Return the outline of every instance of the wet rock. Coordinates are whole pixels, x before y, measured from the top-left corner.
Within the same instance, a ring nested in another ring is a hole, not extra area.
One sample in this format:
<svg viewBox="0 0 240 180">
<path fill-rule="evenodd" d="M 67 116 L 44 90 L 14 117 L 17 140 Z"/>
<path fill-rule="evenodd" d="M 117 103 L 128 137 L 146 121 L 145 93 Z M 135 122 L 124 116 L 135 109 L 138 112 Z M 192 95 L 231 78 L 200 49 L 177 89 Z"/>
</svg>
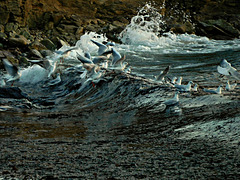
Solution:
<svg viewBox="0 0 240 180">
<path fill-rule="evenodd" d="M 0 32 L 4 33 L 2 32 L 4 32 L 4 27 L 1 23 L 0 26 Z"/>
<path fill-rule="evenodd" d="M 50 50 L 41 50 L 40 52 L 44 58 L 45 57 L 52 55 L 52 51 Z"/>
<path fill-rule="evenodd" d="M 47 47 L 43 45 L 40 41 L 36 39 L 37 40 L 35 40 L 30 44 L 29 45 L 30 50 L 31 49 L 35 49 L 39 51 L 48 49 L 46 48 Z"/>
<path fill-rule="evenodd" d="M 9 45 L 13 47 L 26 47 L 29 43 L 30 45 L 30 41 L 25 38 L 24 36 L 20 35 L 15 35 L 14 37 L 10 37 L 9 40 Z"/>
<path fill-rule="evenodd" d="M 39 42 L 42 44 L 48 49 L 51 50 L 53 50 L 57 47 L 55 45 L 50 39 L 46 38 L 41 41 Z"/>
<path fill-rule="evenodd" d="M 31 58 L 43 58 L 42 54 L 37 50 L 35 49 L 30 49 L 30 51 L 28 53 L 28 57 Z"/>
<path fill-rule="evenodd" d="M 224 32 L 230 36 L 235 37 L 239 37 L 240 33 L 239 30 L 238 30 L 235 28 L 229 23 L 222 19 L 217 19 L 219 20 L 210 20 L 209 19 L 208 24 L 217 26 L 218 27 L 224 31 Z"/>
<path fill-rule="evenodd" d="M 21 29 L 19 34 L 24 36 L 26 38 L 30 40 L 33 40 L 33 38 L 28 29 L 26 28 L 22 28 L 24 29 Z"/>
<path fill-rule="evenodd" d="M 7 35 L 5 33 L 1 32 L 0 33 L 0 42 L 6 42 L 7 40 Z"/>
<path fill-rule="evenodd" d="M 27 94 L 22 92 L 23 91 L 19 88 L 17 87 L 1 87 L 0 90 L 0 98 L 9 98 L 20 99 L 27 98 Z"/>
<path fill-rule="evenodd" d="M 172 25 L 172 28 L 170 30 L 175 33 L 178 34 L 182 34 L 186 33 L 193 34 L 194 32 L 194 28 L 193 24 L 190 23 L 190 22 L 186 22 L 182 24 L 176 24 Z"/>
<path fill-rule="evenodd" d="M 28 58 L 23 56 L 22 55 L 19 59 L 19 64 L 22 66 L 26 67 L 30 65 L 29 61 L 28 63 Z"/>
<path fill-rule="evenodd" d="M 5 32 L 17 31 L 16 30 L 18 29 L 18 25 L 14 23 L 7 23 L 5 26 Z"/>
<path fill-rule="evenodd" d="M 56 48 L 57 49 L 61 48 L 63 46 L 70 46 L 67 42 L 58 37 L 55 36 L 51 38 L 51 41 L 55 44 Z"/>
</svg>

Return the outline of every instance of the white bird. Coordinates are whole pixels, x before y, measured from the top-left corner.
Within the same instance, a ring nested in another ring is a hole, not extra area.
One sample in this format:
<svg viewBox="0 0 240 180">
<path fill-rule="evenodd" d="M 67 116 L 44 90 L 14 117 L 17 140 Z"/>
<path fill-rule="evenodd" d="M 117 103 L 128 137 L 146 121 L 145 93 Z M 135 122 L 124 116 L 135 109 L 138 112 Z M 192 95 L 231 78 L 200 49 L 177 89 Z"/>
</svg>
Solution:
<svg viewBox="0 0 240 180">
<path fill-rule="evenodd" d="M 237 83 L 235 83 L 231 85 L 229 82 L 229 81 L 228 79 L 225 89 L 228 91 L 235 89 L 235 88 L 237 85 Z"/>
<path fill-rule="evenodd" d="M 159 81 L 164 81 L 164 78 L 168 73 L 170 69 L 170 66 L 168 66 L 163 70 L 165 71 L 160 71 L 160 73 L 157 77 L 156 75 L 156 80 Z"/>
<path fill-rule="evenodd" d="M 187 91 L 187 92 L 191 91 L 191 85 L 194 83 L 191 81 L 189 81 L 187 85 L 181 85 L 175 84 L 174 87 L 175 87 L 181 91 Z"/>
<path fill-rule="evenodd" d="M 123 58 L 119 52 L 114 49 L 116 48 L 112 48 L 112 54 L 113 58 L 112 61 L 112 66 L 119 66 L 117 65 L 122 64 L 123 60 L 124 61 L 126 57 L 124 54 Z"/>
<path fill-rule="evenodd" d="M 77 47 L 74 47 L 70 48 L 64 51 L 54 51 L 57 55 L 58 53 L 58 58 L 56 59 L 60 59 L 60 63 L 65 61 L 63 60 L 66 58 L 67 58 L 72 50 L 76 50 L 79 48 Z"/>
<path fill-rule="evenodd" d="M 84 56 L 80 55 L 77 51 L 77 56 L 78 54 L 77 59 L 79 60 L 83 63 L 96 64 L 108 59 L 109 58 L 105 56 L 101 56 L 93 57 L 89 54 L 91 53 L 86 52 L 85 51 Z"/>
<path fill-rule="evenodd" d="M 208 89 L 204 88 L 203 91 L 206 92 L 216 94 L 221 94 L 222 86 L 221 85 L 216 89 Z"/>
<path fill-rule="evenodd" d="M 227 60 L 223 59 L 220 63 L 219 67 L 218 65 L 217 68 L 218 72 L 223 75 L 228 75 L 232 76 L 237 79 L 240 80 L 240 75 L 235 68 L 231 66 L 231 65 Z"/>
<path fill-rule="evenodd" d="M 182 80 L 183 78 L 182 77 L 178 77 L 177 82 L 176 80 L 176 84 L 181 85 Z"/>
<path fill-rule="evenodd" d="M 6 59 L 3 59 L 3 63 L 5 68 L 7 72 L 7 73 L 12 77 L 8 79 L 7 82 L 8 82 L 12 81 L 12 85 L 10 86 L 13 86 L 14 82 L 19 79 L 20 79 L 21 75 L 21 73 L 16 65 L 12 64 L 11 62 Z"/>
<path fill-rule="evenodd" d="M 177 79 L 177 77 L 173 77 L 171 81 L 171 84 L 175 84 Z"/>
<path fill-rule="evenodd" d="M 177 90 L 173 98 L 165 101 L 162 103 L 165 104 L 167 106 L 177 105 L 175 104 L 179 103 L 179 94 L 178 96 L 179 92 Z"/>
<path fill-rule="evenodd" d="M 197 92 L 198 90 L 198 84 L 194 84 L 196 85 L 192 88 L 192 91 Z"/>
<path fill-rule="evenodd" d="M 55 73 L 57 66 L 57 61 L 55 61 L 47 59 L 43 59 L 39 60 L 27 60 L 32 63 L 37 64 L 46 70 L 47 70 L 48 74 L 48 78 L 49 78 Z"/>
<path fill-rule="evenodd" d="M 101 66 L 101 68 L 107 69 L 108 67 L 109 60 L 103 60 L 105 61 L 100 64 Z"/>
<path fill-rule="evenodd" d="M 116 51 L 113 47 L 112 50 L 108 52 L 105 52 L 109 54 L 109 53 L 112 54 L 112 64 L 111 62 L 112 66 L 111 69 L 118 72 L 118 71 L 121 72 L 125 69 L 128 64 L 127 62 L 123 62 L 126 58 L 125 54 L 123 57 L 122 57 L 118 51 Z"/>
<path fill-rule="evenodd" d="M 98 50 L 98 55 L 102 56 L 100 55 L 102 55 L 108 50 L 109 46 L 113 46 L 116 44 L 112 42 L 109 42 L 105 45 L 96 41 L 92 40 L 91 41 L 100 48 Z"/>
<path fill-rule="evenodd" d="M 125 73 L 130 74 L 132 70 L 132 67 L 130 66 L 124 70 Z"/>
</svg>

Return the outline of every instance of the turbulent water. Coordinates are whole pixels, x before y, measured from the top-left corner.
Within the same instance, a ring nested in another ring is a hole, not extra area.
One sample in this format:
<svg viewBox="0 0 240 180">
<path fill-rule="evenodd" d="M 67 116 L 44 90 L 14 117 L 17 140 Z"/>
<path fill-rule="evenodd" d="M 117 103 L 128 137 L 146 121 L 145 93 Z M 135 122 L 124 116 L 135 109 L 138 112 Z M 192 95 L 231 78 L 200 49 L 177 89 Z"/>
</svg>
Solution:
<svg viewBox="0 0 240 180">
<path fill-rule="evenodd" d="M 83 78 L 84 69 L 81 64 L 76 58 L 76 52 L 72 51 L 69 57 L 62 63 L 58 63 L 58 72 L 60 72 L 62 81 L 54 85 L 48 84 L 53 80 L 46 78 L 46 71 L 38 66 L 34 66 L 24 69 L 20 81 L 15 83 L 26 95 L 27 99 L 15 101 L 11 99 L 1 99 L 1 111 L 6 112 L 14 112 L 18 114 L 23 112 L 27 113 L 31 116 L 37 116 L 50 114 L 54 113 L 56 117 L 66 115 L 70 117 L 77 116 L 81 119 L 99 121 L 102 123 L 108 123 L 107 127 L 111 128 L 115 125 L 129 125 L 140 116 L 143 118 L 151 113 L 159 113 L 159 117 L 173 115 L 181 115 L 181 110 L 179 108 L 166 112 L 162 104 L 163 101 L 172 97 L 175 90 L 166 84 L 159 84 L 154 81 L 154 76 L 156 76 L 169 65 L 171 66 L 168 78 L 183 76 L 183 85 L 191 80 L 200 86 L 215 87 L 226 82 L 219 78 L 216 67 L 223 58 L 227 59 L 235 68 L 240 69 L 239 57 L 240 55 L 240 39 L 225 41 L 215 40 L 188 34 L 177 35 L 170 32 L 161 34 L 159 33 L 161 29 L 156 29 L 154 25 L 158 22 L 158 27 L 165 23 L 161 21 L 160 14 L 155 14 L 153 19 L 148 17 L 151 15 L 143 15 L 139 14 L 132 19 L 131 24 L 119 35 L 119 39 L 124 43 L 116 44 L 115 48 L 123 55 L 126 55 L 126 60 L 132 69 L 131 73 L 114 73 L 108 72 L 93 85 L 90 79 Z M 79 54 L 87 51 L 96 56 L 98 47 L 89 40 L 93 39 L 101 43 L 107 40 L 106 36 L 90 32 L 82 36 L 76 44 Z M 55 55 L 51 57 L 55 61 L 58 57 Z M 64 50 L 70 47 L 63 47 L 59 50 Z M 10 86 L 9 82 L 6 86 Z"/>
</svg>

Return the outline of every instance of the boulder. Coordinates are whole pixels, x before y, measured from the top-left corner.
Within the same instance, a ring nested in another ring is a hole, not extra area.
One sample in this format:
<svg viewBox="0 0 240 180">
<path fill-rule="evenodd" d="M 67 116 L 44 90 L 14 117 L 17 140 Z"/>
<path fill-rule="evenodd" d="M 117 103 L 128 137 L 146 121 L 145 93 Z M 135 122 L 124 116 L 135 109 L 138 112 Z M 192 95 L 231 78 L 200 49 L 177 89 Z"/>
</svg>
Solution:
<svg viewBox="0 0 240 180">
<path fill-rule="evenodd" d="M 30 51 L 28 53 L 28 57 L 31 58 L 43 58 L 42 54 L 37 50 L 35 49 L 30 49 Z"/>
<path fill-rule="evenodd" d="M 0 26 L 0 32 L 4 33 L 4 29 L 5 29 L 3 25 L 1 23 Z"/>
<path fill-rule="evenodd" d="M 224 31 L 224 32 L 230 36 L 235 37 L 239 37 L 240 33 L 240 31 L 238 30 L 229 23 L 222 19 L 217 19 L 219 20 L 211 20 L 207 21 L 208 24 L 217 26 L 219 28 Z"/>
<path fill-rule="evenodd" d="M 29 48 L 31 49 L 35 49 L 39 51 L 48 49 L 46 48 L 47 47 L 42 44 L 42 42 L 41 44 L 39 40 L 35 39 L 32 43 L 29 44 Z"/>
<path fill-rule="evenodd" d="M 44 45 L 47 49 L 52 50 L 56 49 L 56 46 L 50 39 L 46 38 L 41 41 L 39 42 Z"/>
<path fill-rule="evenodd" d="M 5 32 L 8 32 L 17 31 L 18 27 L 18 25 L 14 23 L 10 22 L 12 23 L 7 23 L 5 26 Z"/>
<path fill-rule="evenodd" d="M 209 37 L 209 38 L 220 39 L 230 39 L 237 38 L 240 36 L 240 32 L 229 23 L 221 19 L 217 20 L 209 20 L 205 22 L 200 22 L 198 25 L 197 30 L 197 34 Z"/>
<path fill-rule="evenodd" d="M 6 42 L 7 40 L 7 35 L 5 33 L 1 32 L 0 33 L 0 42 Z"/>
<path fill-rule="evenodd" d="M 10 37 L 9 40 L 9 45 L 13 47 L 25 47 L 30 44 L 30 41 L 25 38 L 24 36 L 20 35 L 15 35 L 14 37 Z"/>
</svg>

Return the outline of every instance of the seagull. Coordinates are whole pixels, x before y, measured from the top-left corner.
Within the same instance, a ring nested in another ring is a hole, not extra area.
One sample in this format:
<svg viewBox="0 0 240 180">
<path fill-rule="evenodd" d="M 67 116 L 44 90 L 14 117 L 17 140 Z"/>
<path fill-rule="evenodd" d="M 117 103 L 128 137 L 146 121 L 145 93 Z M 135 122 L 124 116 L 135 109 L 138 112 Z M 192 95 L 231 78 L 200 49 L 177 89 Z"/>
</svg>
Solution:
<svg viewBox="0 0 240 180">
<path fill-rule="evenodd" d="M 87 63 L 83 64 L 83 67 L 87 70 L 87 74 L 88 80 L 86 81 L 92 80 L 92 82 L 91 82 L 93 87 L 95 87 L 94 81 L 97 80 L 103 75 L 104 71 L 100 70 L 100 67 L 94 64 L 90 64 Z"/>
<path fill-rule="evenodd" d="M 105 61 L 100 64 L 101 66 L 101 68 L 105 69 L 109 68 L 108 67 L 109 60 L 103 60 Z"/>
<path fill-rule="evenodd" d="M 178 77 L 177 82 L 176 80 L 176 84 L 181 85 L 182 80 L 183 78 L 182 77 Z"/>
<path fill-rule="evenodd" d="M 191 81 L 189 81 L 187 85 L 181 85 L 175 84 L 174 87 L 175 87 L 181 91 L 188 91 L 188 93 L 191 89 L 191 85 L 194 83 Z"/>
<path fill-rule="evenodd" d="M 90 60 L 95 64 L 96 64 L 108 59 L 108 57 L 103 55 L 101 56 L 92 57 L 89 52 L 85 52 L 84 55 L 84 56 Z"/>
<path fill-rule="evenodd" d="M 176 105 L 178 102 L 179 104 L 179 94 L 178 96 L 179 92 L 177 90 L 173 98 L 170 99 L 163 102 L 163 104 L 167 105 L 165 106 L 169 106 Z"/>
<path fill-rule="evenodd" d="M 81 55 L 78 53 L 77 52 L 78 57 L 77 55 L 77 59 L 83 63 L 83 64 L 87 63 L 88 64 L 94 64 L 92 60 L 89 58 L 85 56 L 85 57 Z"/>
<path fill-rule="evenodd" d="M 203 91 L 206 92 L 216 94 L 221 94 L 222 86 L 221 84 L 217 89 L 205 89 L 204 87 Z"/>
<path fill-rule="evenodd" d="M 235 89 L 235 88 L 237 85 L 237 83 L 235 83 L 231 85 L 230 84 L 228 79 L 225 89 L 228 91 Z"/>
<path fill-rule="evenodd" d="M 159 81 L 163 81 L 165 76 L 167 75 L 170 69 L 170 66 L 167 66 L 164 71 L 160 71 L 160 73 L 157 77 L 156 75 L 156 80 Z"/>
<path fill-rule="evenodd" d="M 101 63 L 99 62 L 109 59 L 105 56 L 103 56 L 93 57 L 93 59 L 89 53 L 85 53 L 84 56 L 80 55 L 81 54 L 77 53 L 78 57 L 77 55 L 77 59 L 83 63 L 83 64 L 86 63 L 90 64 L 94 64 Z"/>
<path fill-rule="evenodd" d="M 64 51 L 54 51 L 55 53 L 59 55 L 60 59 L 60 63 L 64 61 L 65 58 L 67 58 L 72 50 L 76 50 L 79 48 L 77 47 L 73 47 L 71 48 L 70 48 Z"/>
<path fill-rule="evenodd" d="M 171 81 L 171 84 L 176 84 L 177 77 L 173 77 Z"/>
<path fill-rule="evenodd" d="M 40 66 L 48 71 L 48 78 L 50 78 L 55 72 L 57 64 L 57 61 L 50 60 L 46 59 L 42 59 L 40 60 L 28 60 L 29 62 L 40 65 Z"/>
<path fill-rule="evenodd" d="M 232 76 L 237 79 L 240 80 L 240 75 L 234 67 L 232 67 L 230 63 L 225 59 L 223 59 L 220 63 L 219 67 L 218 65 L 217 68 L 218 72 L 223 75 L 228 75 Z"/>
<path fill-rule="evenodd" d="M 128 68 L 124 69 L 124 71 L 126 74 L 130 74 L 132 69 L 132 67 L 130 65 Z"/>
<path fill-rule="evenodd" d="M 108 42 L 106 45 L 93 40 L 91 40 L 93 43 L 99 47 L 98 51 L 98 55 L 100 55 L 100 56 L 104 54 L 108 49 L 109 46 L 115 46 L 115 43 L 111 42 Z"/>
<path fill-rule="evenodd" d="M 122 72 L 126 67 L 128 64 L 127 62 L 123 62 L 126 58 L 126 57 L 124 54 L 123 58 L 119 52 L 114 49 L 116 48 L 112 48 L 111 51 L 106 52 L 103 54 L 109 53 L 107 54 L 112 54 L 112 64 L 111 62 L 112 68 L 110 69 Z"/>
<path fill-rule="evenodd" d="M 198 90 L 198 84 L 195 84 L 195 85 L 192 90 L 193 91 L 197 92 Z"/>
<path fill-rule="evenodd" d="M 116 48 L 112 48 L 112 57 L 113 55 L 112 62 L 113 67 L 114 66 L 118 64 L 123 62 L 125 60 L 126 56 L 125 55 L 122 57 L 119 52 L 114 49 Z"/>
<path fill-rule="evenodd" d="M 13 76 L 6 81 L 8 82 L 12 81 L 12 85 L 10 86 L 13 86 L 14 82 L 19 79 L 20 79 L 21 75 L 21 72 L 20 72 L 18 67 L 17 66 L 13 64 L 9 61 L 7 59 L 3 59 L 3 63 L 6 70 L 9 75 L 11 76 Z"/>
</svg>

